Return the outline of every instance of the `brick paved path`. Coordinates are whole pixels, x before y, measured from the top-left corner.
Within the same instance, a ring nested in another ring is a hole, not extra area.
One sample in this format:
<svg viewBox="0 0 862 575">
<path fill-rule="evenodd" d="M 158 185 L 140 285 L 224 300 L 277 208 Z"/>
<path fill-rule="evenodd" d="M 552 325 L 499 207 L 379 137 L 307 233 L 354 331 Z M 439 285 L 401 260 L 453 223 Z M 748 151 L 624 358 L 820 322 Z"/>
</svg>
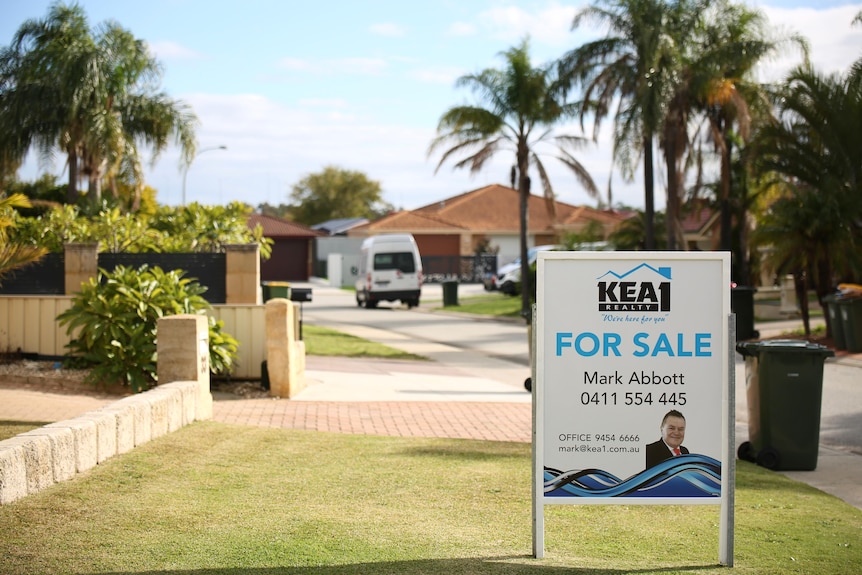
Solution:
<svg viewBox="0 0 862 575">
<path fill-rule="evenodd" d="M 344 433 L 412 437 L 432 437 L 524 442 L 531 442 L 531 405 L 526 403 L 448 402 L 315 402 L 268 399 L 214 401 L 214 420 L 226 423 Z"/>
</svg>

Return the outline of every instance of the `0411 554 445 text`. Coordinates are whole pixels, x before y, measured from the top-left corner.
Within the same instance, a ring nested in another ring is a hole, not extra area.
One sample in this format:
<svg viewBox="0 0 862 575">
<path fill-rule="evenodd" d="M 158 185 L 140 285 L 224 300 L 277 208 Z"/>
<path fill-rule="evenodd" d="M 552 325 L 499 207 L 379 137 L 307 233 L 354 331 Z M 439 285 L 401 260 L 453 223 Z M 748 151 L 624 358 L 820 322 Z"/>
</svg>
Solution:
<svg viewBox="0 0 862 575">
<path fill-rule="evenodd" d="M 687 402 L 686 392 L 590 392 L 585 391 L 580 394 L 580 403 L 584 406 L 651 406 L 655 405 L 668 406 L 684 406 Z"/>
</svg>

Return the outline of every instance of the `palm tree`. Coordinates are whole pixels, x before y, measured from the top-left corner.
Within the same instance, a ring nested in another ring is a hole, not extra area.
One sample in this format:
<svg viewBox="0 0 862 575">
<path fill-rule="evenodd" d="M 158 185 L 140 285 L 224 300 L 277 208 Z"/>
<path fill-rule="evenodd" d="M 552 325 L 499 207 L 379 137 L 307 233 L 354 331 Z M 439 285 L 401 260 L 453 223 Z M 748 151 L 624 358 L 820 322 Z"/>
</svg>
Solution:
<svg viewBox="0 0 862 575">
<path fill-rule="evenodd" d="M 145 44 L 114 23 L 106 24 L 94 35 L 89 28 L 86 16 L 78 5 L 68 6 L 53 4 L 45 20 L 27 20 L 18 30 L 11 45 L 0 54 L 0 148 L 16 157 L 22 157 L 34 146 L 47 158 L 58 148 L 66 154 L 69 175 L 68 200 L 74 202 L 78 200 L 77 183 L 82 174 L 88 177 L 91 199 L 99 199 L 102 176 L 106 174 L 117 175 L 123 166 L 131 167 L 130 174 L 141 182 L 137 146 L 144 143 L 153 149 L 154 159 L 167 145 L 172 134 L 181 148 L 183 161 L 188 162 L 194 157 L 196 119 L 185 105 L 152 90 L 162 73 L 158 63 L 151 57 Z"/>
<path fill-rule="evenodd" d="M 701 86 L 713 79 L 712 52 L 715 48 L 710 42 L 711 23 L 709 9 L 712 4 L 711 0 L 679 0 L 671 14 L 666 29 L 669 38 L 668 43 L 676 49 L 669 61 L 672 65 L 669 86 L 670 93 L 659 133 L 659 144 L 664 156 L 667 184 L 666 228 L 668 250 L 685 249 L 680 222 L 682 203 L 684 198 L 686 169 L 696 155 L 691 148 L 690 129 Z"/>
<path fill-rule="evenodd" d="M 832 290 L 837 275 L 861 273 L 857 255 L 862 243 L 862 125 L 862 91 L 853 73 L 822 75 L 808 66 L 801 66 L 791 72 L 785 88 L 778 96 L 780 115 L 777 121 L 762 127 L 757 134 L 755 171 L 766 183 L 787 182 L 797 191 L 790 204 L 796 204 L 800 216 L 789 219 L 807 235 L 799 249 L 809 255 L 808 262 L 815 274 L 814 283 L 820 300 Z"/>
<path fill-rule="evenodd" d="M 711 139 L 720 157 L 719 199 L 721 212 L 720 250 L 732 251 L 732 230 L 731 181 L 734 145 L 743 146 L 749 139 L 753 121 L 758 119 L 767 120 L 771 117 L 772 109 L 766 88 L 749 77 L 759 63 L 789 43 L 798 45 L 807 59 L 808 43 L 798 35 L 777 37 L 768 30 L 765 16 L 760 11 L 724 0 L 713 4 L 705 16 L 701 52 L 693 81 L 697 107 L 704 114 L 709 127 Z M 739 257 L 740 280 L 748 284 L 747 241 L 741 241 Z M 745 194 L 743 189 L 737 208 L 741 236 L 745 234 Z"/>
<path fill-rule="evenodd" d="M 791 273 L 794 277 L 794 282 L 801 309 L 805 336 L 810 335 L 809 312 L 807 303 L 809 287 L 815 287 L 822 305 L 825 306 L 822 298 L 831 292 L 834 265 L 845 265 L 847 261 L 839 262 L 835 260 L 835 254 L 857 253 L 859 244 L 848 231 L 848 223 L 839 197 L 823 193 L 804 184 L 789 187 L 789 193 L 775 201 L 761 219 L 754 233 L 755 242 L 768 249 L 766 261 L 778 274 Z M 830 317 L 826 313 L 827 333 L 831 334 Z"/>
<path fill-rule="evenodd" d="M 638 210 L 636 214 L 623 221 L 615 231 L 608 237 L 608 241 L 612 244 L 616 250 L 625 251 L 642 251 L 647 249 L 645 238 L 646 217 L 644 212 Z M 664 225 L 664 215 L 662 211 L 654 213 L 654 223 L 659 226 Z M 656 245 L 652 249 L 664 250 L 666 247 L 663 236 L 659 236 L 655 238 Z"/>
<path fill-rule="evenodd" d="M 594 114 L 594 137 L 598 132 L 602 119 L 608 115 L 615 101 L 613 157 L 627 179 L 632 179 L 638 159 L 643 158 L 645 214 L 644 228 L 646 249 L 655 249 L 654 174 L 653 142 L 662 125 L 676 79 L 678 52 L 676 37 L 672 28 L 691 3 L 687 0 L 598 0 L 576 14 L 573 24 L 574 29 L 591 20 L 608 28 L 608 35 L 602 39 L 587 43 L 565 54 L 559 61 L 561 79 L 570 85 L 584 85 L 584 94 L 581 121 L 586 113 Z"/>
<path fill-rule="evenodd" d="M 530 169 L 534 168 L 538 174 L 549 209 L 553 209 L 554 191 L 537 149 L 544 143 L 554 144 L 558 158 L 574 175 L 591 197 L 598 197 L 598 190 L 586 169 L 571 152 L 586 143 L 584 138 L 571 135 L 553 135 L 552 125 L 576 114 L 577 105 L 564 103 L 562 94 L 555 90 L 554 67 L 533 68 L 528 53 L 528 42 L 526 38 L 521 44 L 502 53 L 506 63 L 505 69 L 488 69 L 459 78 L 456 85 L 470 87 L 481 97 L 482 105 L 457 106 L 445 111 L 438 124 L 437 135 L 429 147 L 429 155 L 441 147 L 450 146 L 443 152 L 435 172 L 448 160 L 459 155 L 466 155 L 455 163 L 456 168 L 468 167 L 471 172 L 477 172 L 499 151 L 504 150 L 515 153 L 512 180 L 517 182 L 519 198 L 522 315 L 531 323 L 530 281 L 529 262 L 527 255 L 528 216 L 527 206 L 531 188 Z"/>
</svg>

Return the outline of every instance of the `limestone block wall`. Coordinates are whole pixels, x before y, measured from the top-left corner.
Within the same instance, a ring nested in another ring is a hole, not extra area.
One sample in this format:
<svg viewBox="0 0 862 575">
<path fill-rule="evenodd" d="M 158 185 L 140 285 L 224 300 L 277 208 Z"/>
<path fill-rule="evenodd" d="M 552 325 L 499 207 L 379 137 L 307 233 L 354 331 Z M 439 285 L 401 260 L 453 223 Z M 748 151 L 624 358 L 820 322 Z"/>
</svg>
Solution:
<svg viewBox="0 0 862 575">
<path fill-rule="evenodd" d="M 211 409 L 202 414 L 198 414 L 199 398 L 201 388 L 198 381 L 180 381 L 166 384 L 140 394 L 123 398 L 98 410 L 85 413 L 72 419 L 53 423 L 0 442 L 0 505 L 10 503 L 28 495 L 38 492 L 56 483 L 67 480 L 115 456 L 129 451 L 135 447 L 187 425 L 194 421 L 211 417 Z"/>
</svg>

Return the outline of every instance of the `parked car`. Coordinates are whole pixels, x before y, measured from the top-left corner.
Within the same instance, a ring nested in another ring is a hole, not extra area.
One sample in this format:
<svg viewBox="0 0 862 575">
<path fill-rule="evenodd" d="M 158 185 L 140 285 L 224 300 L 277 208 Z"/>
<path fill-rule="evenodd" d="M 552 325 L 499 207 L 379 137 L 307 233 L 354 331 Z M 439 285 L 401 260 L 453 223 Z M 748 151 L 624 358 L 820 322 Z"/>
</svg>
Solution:
<svg viewBox="0 0 862 575">
<path fill-rule="evenodd" d="M 496 275 L 492 276 L 486 284 L 486 289 L 494 290 L 498 290 L 508 295 L 513 295 L 517 294 L 521 276 L 521 262 L 520 257 L 511 262 L 499 268 Z M 562 245 L 539 245 L 528 250 L 528 262 L 531 266 L 536 260 L 539 252 L 563 249 Z"/>
</svg>

